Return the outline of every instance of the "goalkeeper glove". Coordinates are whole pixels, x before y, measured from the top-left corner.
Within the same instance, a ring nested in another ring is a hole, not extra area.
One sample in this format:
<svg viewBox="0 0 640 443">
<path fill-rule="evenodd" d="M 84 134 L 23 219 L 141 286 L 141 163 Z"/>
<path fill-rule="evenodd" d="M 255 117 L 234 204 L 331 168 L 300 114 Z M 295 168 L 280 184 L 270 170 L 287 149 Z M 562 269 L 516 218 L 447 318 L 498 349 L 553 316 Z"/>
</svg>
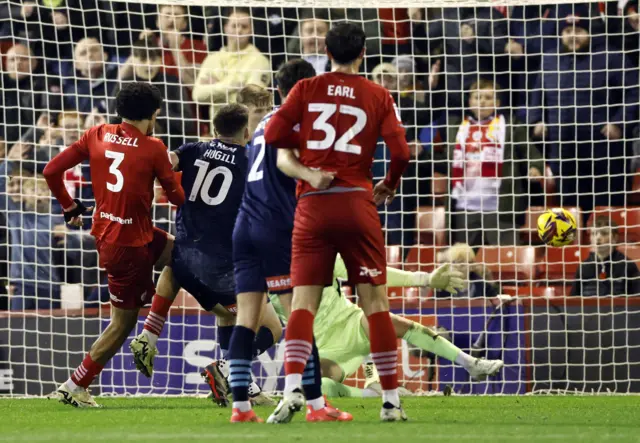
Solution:
<svg viewBox="0 0 640 443">
<path fill-rule="evenodd" d="M 464 277 L 463 273 L 457 270 L 451 269 L 450 264 L 444 264 L 436 269 L 431 273 L 420 273 L 419 279 L 420 279 L 421 286 L 428 286 L 434 289 L 441 289 L 452 294 L 456 294 L 461 289 L 465 286 Z"/>
</svg>

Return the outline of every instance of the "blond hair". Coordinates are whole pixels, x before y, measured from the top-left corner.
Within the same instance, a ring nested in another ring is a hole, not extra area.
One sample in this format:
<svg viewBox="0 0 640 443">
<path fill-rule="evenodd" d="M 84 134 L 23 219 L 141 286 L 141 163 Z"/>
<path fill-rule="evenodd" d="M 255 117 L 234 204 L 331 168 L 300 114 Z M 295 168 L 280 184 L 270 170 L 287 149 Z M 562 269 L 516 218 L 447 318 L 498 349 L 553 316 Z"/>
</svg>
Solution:
<svg viewBox="0 0 640 443">
<path fill-rule="evenodd" d="M 270 106 L 272 102 L 272 95 L 265 87 L 254 84 L 248 84 L 239 91 L 236 98 L 236 103 L 248 106 L 262 107 L 263 106 Z"/>
</svg>

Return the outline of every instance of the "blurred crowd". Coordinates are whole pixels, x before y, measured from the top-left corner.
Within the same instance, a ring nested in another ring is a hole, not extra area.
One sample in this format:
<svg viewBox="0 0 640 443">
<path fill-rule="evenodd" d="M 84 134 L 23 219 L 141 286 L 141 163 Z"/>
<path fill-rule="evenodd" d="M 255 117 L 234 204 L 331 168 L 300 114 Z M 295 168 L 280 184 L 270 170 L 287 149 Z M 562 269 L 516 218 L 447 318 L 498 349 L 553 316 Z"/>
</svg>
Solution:
<svg viewBox="0 0 640 443">
<path fill-rule="evenodd" d="M 157 84 L 166 99 L 155 131 L 171 150 L 192 139 L 210 137 L 210 120 L 219 105 L 234 101 L 238 91 L 249 83 L 273 88 L 273 74 L 287 59 L 304 58 L 321 74 L 331 68 L 324 50 L 324 36 L 332 24 L 344 20 L 360 23 L 368 36 L 362 74 L 388 89 L 397 103 L 414 159 L 405 175 L 397 200 L 381 212 L 388 243 L 409 247 L 419 242 L 416 212 L 421 207 L 445 206 L 445 244 L 461 244 L 473 252 L 483 245 L 521 245 L 519 230 L 529 206 L 554 204 L 581 208 L 585 221 L 597 206 L 624 206 L 638 162 L 640 19 L 637 0 L 505 7 L 308 9 L 292 8 L 224 8 L 93 0 L 37 0 L 0 3 L 0 158 L 0 293 L 0 308 L 23 309 L 58 307 L 62 287 L 80 283 L 81 298 L 90 304 L 108 298 L 89 229 L 73 231 L 65 227 L 40 175 L 49 159 L 97 123 L 117 122 L 112 99 L 124 81 L 141 80 Z M 66 182 L 71 194 L 91 205 L 92 195 L 88 165 L 67 172 Z M 160 192 L 154 208 L 157 225 L 170 231 L 173 212 Z M 382 177 L 386 171 L 388 155 L 382 143 L 373 166 L 373 177 Z"/>
</svg>

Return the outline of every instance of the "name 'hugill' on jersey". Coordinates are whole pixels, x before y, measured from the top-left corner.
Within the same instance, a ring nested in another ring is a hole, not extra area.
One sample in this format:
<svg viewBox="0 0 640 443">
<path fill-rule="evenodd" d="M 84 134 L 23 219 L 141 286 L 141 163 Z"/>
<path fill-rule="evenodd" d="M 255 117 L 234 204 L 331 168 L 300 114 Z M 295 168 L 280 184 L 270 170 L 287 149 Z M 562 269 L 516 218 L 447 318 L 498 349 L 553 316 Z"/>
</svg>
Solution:
<svg viewBox="0 0 640 443">
<path fill-rule="evenodd" d="M 218 160 L 226 163 L 235 165 L 235 155 L 221 151 L 220 149 L 228 150 L 231 151 L 231 150 L 236 151 L 234 150 L 238 149 L 231 146 L 227 146 L 220 144 L 212 144 L 212 148 L 206 150 L 202 157 L 206 159 Z"/>
</svg>

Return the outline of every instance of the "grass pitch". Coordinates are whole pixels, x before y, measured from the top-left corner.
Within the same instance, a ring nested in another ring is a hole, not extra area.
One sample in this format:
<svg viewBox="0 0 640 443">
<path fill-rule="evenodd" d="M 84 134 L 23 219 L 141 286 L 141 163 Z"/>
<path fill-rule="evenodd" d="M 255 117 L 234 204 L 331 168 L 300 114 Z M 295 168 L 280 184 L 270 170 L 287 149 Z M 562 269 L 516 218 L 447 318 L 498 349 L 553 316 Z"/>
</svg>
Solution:
<svg viewBox="0 0 640 443">
<path fill-rule="evenodd" d="M 228 424 L 231 409 L 220 409 L 207 399 L 176 398 L 113 398 L 97 399 L 103 409 L 75 409 L 52 400 L 38 399 L 18 400 L 0 399 L 0 441 L 60 441 L 69 442 L 126 441 L 148 442 L 169 441 L 218 441 L 231 443 L 244 441 L 281 442 L 370 442 L 405 443 L 417 441 L 438 442 L 562 442 L 578 443 L 611 441 L 620 442 L 640 442 L 640 397 L 423 397 L 404 399 L 404 405 L 411 421 L 404 423 L 379 423 L 378 416 L 380 404 L 378 399 L 337 399 L 333 404 L 354 414 L 354 423 L 336 423 L 307 424 L 300 413 L 290 425 Z M 266 419 L 272 408 L 257 408 L 258 415 Z"/>
</svg>

